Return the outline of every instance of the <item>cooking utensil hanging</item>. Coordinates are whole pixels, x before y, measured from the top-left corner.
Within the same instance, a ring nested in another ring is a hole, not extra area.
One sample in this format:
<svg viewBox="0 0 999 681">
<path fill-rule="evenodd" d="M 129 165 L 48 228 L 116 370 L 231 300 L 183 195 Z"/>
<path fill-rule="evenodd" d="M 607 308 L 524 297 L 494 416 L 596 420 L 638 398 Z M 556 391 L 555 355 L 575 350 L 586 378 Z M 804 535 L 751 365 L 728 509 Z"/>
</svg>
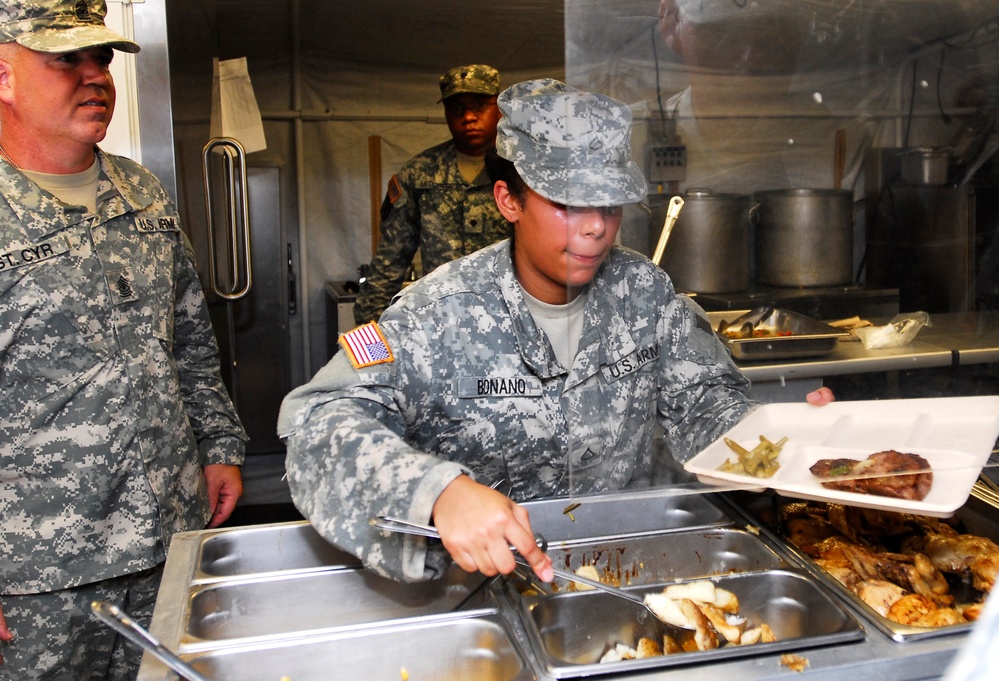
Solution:
<svg viewBox="0 0 999 681">
<path fill-rule="evenodd" d="M 644 596 L 611 586 L 600 581 L 587 578 L 572 572 L 558 568 L 552 565 L 553 574 L 562 579 L 586 586 L 593 589 L 597 589 L 632 602 L 641 606 L 658 619 L 665 622 L 649 604 L 645 602 Z M 380 529 L 407 534 L 439 539 L 439 534 L 435 527 L 386 516 L 379 516 L 370 520 L 370 524 Z M 531 570 L 531 565 L 511 546 L 516 562 Z M 535 538 L 538 545 L 543 551 L 547 551 L 547 542 L 542 535 L 536 533 Z M 665 623 L 677 626 L 671 621 Z"/>
<path fill-rule="evenodd" d="M 92 601 L 91 608 L 95 615 L 129 640 L 142 648 L 160 660 L 172 670 L 188 681 L 209 681 L 209 679 L 195 670 L 169 650 L 157 639 L 116 606 L 104 601 Z"/>
<path fill-rule="evenodd" d="M 659 266 L 669 237 L 678 217 L 684 202 L 683 198 L 679 196 L 674 196 L 669 201 L 663 227 L 660 236 L 657 246 L 652 259 L 655 264 Z"/>
</svg>

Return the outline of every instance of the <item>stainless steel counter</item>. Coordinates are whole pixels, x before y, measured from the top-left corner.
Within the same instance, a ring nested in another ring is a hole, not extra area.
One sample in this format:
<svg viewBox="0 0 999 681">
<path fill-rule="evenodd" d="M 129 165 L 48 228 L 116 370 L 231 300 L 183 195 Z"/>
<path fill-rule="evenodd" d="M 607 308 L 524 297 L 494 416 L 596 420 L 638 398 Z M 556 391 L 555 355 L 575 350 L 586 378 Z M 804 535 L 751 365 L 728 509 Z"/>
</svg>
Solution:
<svg viewBox="0 0 999 681">
<path fill-rule="evenodd" d="M 453 608 L 482 580 L 481 575 L 450 574 L 438 583 L 402 585 L 366 573 L 350 556 L 326 545 L 305 522 L 185 533 L 174 539 L 151 626 L 152 633 L 211 680 L 309 681 L 344 678 L 425 679 L 493 679 L 507 681 L 545 681 L 603 674 L 596 665 L 567 663 L 554 669 L 538 656 L 539 637 L 527 604 L 507 582 L 505 588 L 490 588 L 456 613 Z M 563 499 L 531 503 L 532 522 L 554 541 L 553 555 L 566 569 L 624 554 L 631 586 L 664 583 L 684 577 L 718 575 L 720 580 L 770 574 L 809 570 L 770 533 L 749 523 L 721 494 L 684 495 L 668 492 L 615 502 L 585 499 L 568 520 Z M 734 657 L 681 653 L 661 666 L 607 667 L 613 678 L 679 680 L 691 677 L 719 681 L 800 678 L 781 663 L 781 655 L 791 651 L 809 660 L 801 678 L 837 681 L 856 675 L 887 681 L 913 681 L 940 677 L 966 638 L 970 624 L 900 643 L 884 633 L 861 611 L 816 579 L 815 604 L 834 603 L 850 624 L 831 640 L 804 629 L 804 634 Z M 575 635 L 583 646 L 604 646 L 594 624 L 613 617 L 609 608 L 590 606 L 577 610 L 553 636 L 561 642 Z M 807 606 L 778 617 L 789 598 L 776 593 L 771 622 L 786 632 L 802 625 L 788 620 L 808 619 Z M 176 678 L 159 661 L 146 654 L 138 681 L 163 681 Z M 562 594 L 595 604 L 590 593 Z M 744 595 L 746 604 L 760 597 L 758 588 Z M 823 625 L 836 618 L 822 614 Z M 580 614 L 591 618 L 580 625 Z"/>
<path fill-rule="evenodd" d="M 869 350 L 859 341 L 840 341 L 832 353 L 824 356 L 791 360 L 742 362 L 738 366 L 754 385 L 754 398 L 764 401 L 798 401 L 804 399 L 804 395 L 822 385 L 822 378 L 831 376 L 992 363 L 999 362 L 999 311 L 959 313 L 939 313 L 930 316 L 932 326 L 924 327 L 908 346 Z M 875 324 L 887 323 L 887 319 L 872 319 Z"/>
</svg>

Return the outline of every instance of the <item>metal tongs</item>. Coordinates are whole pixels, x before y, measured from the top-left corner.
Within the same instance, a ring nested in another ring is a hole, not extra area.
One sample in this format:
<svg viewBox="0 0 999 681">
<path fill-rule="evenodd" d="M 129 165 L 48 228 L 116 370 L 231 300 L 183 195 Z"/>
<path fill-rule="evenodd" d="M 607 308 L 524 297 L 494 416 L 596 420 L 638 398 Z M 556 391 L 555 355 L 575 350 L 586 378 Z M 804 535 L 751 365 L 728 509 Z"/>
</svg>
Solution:
<svg viewBox="0 0 999 681">
<path fill-rule="evenodd" d="M 772 315 L 775 310 L 774 304 L 755 308 L 743 314 L 731 322 L 721 320 L 716 331 L 719 333 L 724 333 L 730 329 L 738 331 L 737 337 L 740 339 L 751 338 L 756 328 Z"/>
<path fill-rule="evenodd" d="M 384 530 L 436 539 L 441 539 L 437 530 L 434 526 L 413 522 L 395 517 L 382 515 L 369 520 L 371 525 Z M 546 552 L 547 542 L 541 534 L 534 534 L 535 541 L 538 547 Z M 509 546 L 515 557 L 519 558 L 516 548 Z"/>
<path fill-rule="evenodd" d="M 91 605 L 92 611 L 103 621 L 128 639 L 156 657 L 168 666 L 172 670 L 188 681 L 209 681 L 206 677 L 195 670 L 168 649 L 157 639 L 116 606 L 104 601 L 93 601 Z"/>
<path fill-rule="evenodd" d="M 663 620 L 645 601 L 643 596 L 594 580 L 584 577 L 572 572 L 558 568 L 553 565 L 552 570 L 555 575 L 565 580 L 585 585 L 591 588 L 600 590 L 640 605 L 651 613 L 658 619 Z M 432 526 L 387 516 L 378 516 L 370 520 L 370 524 L 380 529 L 407 534 L 439 539 L 439 532 Z M 517 563 L 531 570 L 530 564 L 511 546 L 511 550 Z M 536 543 L 543 551 L 547 551 L 547 542 L 541 534 L 535 534 Z"/>
</svg>

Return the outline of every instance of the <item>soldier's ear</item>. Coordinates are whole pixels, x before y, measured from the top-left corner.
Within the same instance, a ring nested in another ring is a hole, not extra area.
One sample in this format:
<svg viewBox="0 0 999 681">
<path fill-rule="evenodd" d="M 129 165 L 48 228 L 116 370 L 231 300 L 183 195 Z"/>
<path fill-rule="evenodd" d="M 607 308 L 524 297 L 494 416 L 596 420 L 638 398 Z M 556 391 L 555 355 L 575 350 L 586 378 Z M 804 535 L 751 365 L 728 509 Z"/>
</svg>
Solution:
<svg viewBox="0 0 999 681">
<path fill-rule="evenodd" d="M 506 182 L 507 181 L 499 180 L 494 183 L 493 189 L 494 191 L 494 198 L 501 215 L 508 221 L 512 223 L 518 222 L 522 211 L 522 207 L 519 201 L 510 190 Z"/>
<path fill-rule="evenodd" d="M 8 98 L 10 93 L 12 74 L 10 62 L 0 56 L 0 101 L 9 102 Z"/>
<path fill-rule="evenodd" d="M 0 46 L 0 101 L 10 104 L 13 100 L 13 89 L 16 76 L 13 67 L 13 52 L 6 43 Z"/>
</svg>

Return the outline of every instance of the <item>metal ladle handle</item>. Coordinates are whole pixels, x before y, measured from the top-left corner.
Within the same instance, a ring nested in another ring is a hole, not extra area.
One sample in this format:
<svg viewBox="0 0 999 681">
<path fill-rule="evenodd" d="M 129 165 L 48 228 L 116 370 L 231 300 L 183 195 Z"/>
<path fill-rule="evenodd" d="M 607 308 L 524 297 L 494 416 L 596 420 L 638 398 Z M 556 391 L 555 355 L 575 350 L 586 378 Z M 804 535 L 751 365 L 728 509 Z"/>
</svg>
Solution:
<svg viewBox="0 0 999 681">
<path fill-rule="evenodd" d="M 679 196 L 675 196 L 670 199 L 662 231 L 652 261 L 659 266 L 669 237 L 685 201 Z"/>
<path fill-rule="evenodd" d="M 210 681 L 162 645 L 158 640 L 115 605 L 102 601 L 93 601 L 91 605 L 92 611 L 103 621 L 128 639 L 156 657 L 187 681 Z"/>
</svg>

